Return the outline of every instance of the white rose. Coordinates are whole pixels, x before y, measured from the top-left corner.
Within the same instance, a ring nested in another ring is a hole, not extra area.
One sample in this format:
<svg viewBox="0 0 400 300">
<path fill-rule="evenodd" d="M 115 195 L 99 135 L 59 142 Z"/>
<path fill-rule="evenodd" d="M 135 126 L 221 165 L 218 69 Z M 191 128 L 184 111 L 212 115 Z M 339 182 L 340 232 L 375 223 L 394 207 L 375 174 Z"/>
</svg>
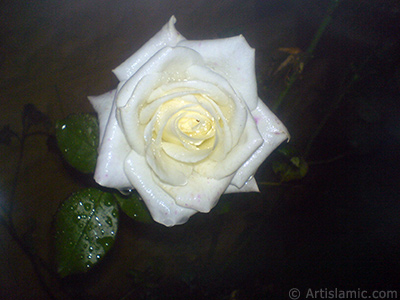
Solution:
<svg viewBox="0 0 400 300">
<path fill-rule="evenodd" d="M 255 74 L 254 50 L 247 43 L 243 36 L 222 39 L 195 41 L 186 40 L 174 27 L 176 21 L 173 17 L 158 33 L 114 71 L 120 82 L 117 89 L 102 95 L 89 98 L 99 116 L 100 128 L 100 145 L 95 175 L 95 179 L 100 185 L 123 190 L 135 188 L 144 200 L 154 220 L 167 226 L 185 223 L 195 212 L 209 212 L 216 204 L 223 193 L 259 191 L 253 176 L 261 163 L 288 135 L 286 128 L 258 97 Z"/>
</svg>

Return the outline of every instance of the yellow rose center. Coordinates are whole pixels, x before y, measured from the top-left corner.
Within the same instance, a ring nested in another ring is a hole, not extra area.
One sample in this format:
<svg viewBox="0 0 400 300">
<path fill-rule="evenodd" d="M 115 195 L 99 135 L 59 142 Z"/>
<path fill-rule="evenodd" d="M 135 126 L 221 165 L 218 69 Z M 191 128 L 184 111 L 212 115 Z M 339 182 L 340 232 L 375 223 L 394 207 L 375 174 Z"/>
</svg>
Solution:
<svg viewBox="0 0 400 300">
<path fill-rule="evenodd" d="M 182 117 L 178 122 L 178 126 L 179 130 L 188 136 L 194 138 L 198 139 L 202 139 L 207 138 L 208 134 L 209 136 L 210 131 L 214 130 L 214 121 L 211 119 L 207 117 L 201 116 L 194 117 L 190 116 L 191 117 Z"/>
<path fill-rule="evenodd" d="M 209 149 L 213 147 L 213 143 L 216 130 L 215 127 L 215 121 L 211 114 L 203 107 L 199 103 L 185 100 L 181 98 L 175 98 L 161 105 L 158 114 L 158 121 L 156 124 L 154 133 L 158 132 L 163 127 L 164 127 L 162 134 L 162 140 L 169 143 L 173 143 L 177 145 L 182 145 L 187 148 L 204 149 Z M 162 126 L 162 123 L 161 119 L 164 119 L 167 114 L 169 116 L 166 121 L 166 125 Z M 193 95 L 190 96 L 198 98 Z"/>
</svg>

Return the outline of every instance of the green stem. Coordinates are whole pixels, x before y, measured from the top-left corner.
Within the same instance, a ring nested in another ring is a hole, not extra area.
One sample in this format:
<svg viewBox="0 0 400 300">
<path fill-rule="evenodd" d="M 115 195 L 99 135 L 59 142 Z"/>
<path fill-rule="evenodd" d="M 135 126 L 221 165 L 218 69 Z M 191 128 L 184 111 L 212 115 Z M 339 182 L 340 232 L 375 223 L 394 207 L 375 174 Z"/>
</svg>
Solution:
<svg viewBox="0 0 400 300">
<path fill-rule="evenodd" d="M 333 13 L 336 9 L 340 1 L 341 0 L 332 0 L 330 5 L 322 22 L 314 36 L 314 37 L 306 51 L 306 55 L 307 53 L 309 58 L 310 57 L 314 51 L 316 47 L 327 27 L 330 23 L 332 20 L 332 15 Z"/>
<path fill-rule="evenodd" d="M 328 26 L 332 20 L 332 15 L 335 10 L 339 4 L 340 0 L 332 0 L 325 16 L 320 25 L 311 42 L 305 53 L 306 53 L 305 58 L 303 62 L 305 67 L 308 62 L 312 56 L 315 49 L 323 34 Z M 295 71 L 289 78 L 286 88 L 281 92 L 276 103 L 274 105 L 272 109 L 273 111 L 277 111 L 285 98 L 291 89 L 293 85 L 297 80 L 300 74 L 300 71 Z"/>
</svg>

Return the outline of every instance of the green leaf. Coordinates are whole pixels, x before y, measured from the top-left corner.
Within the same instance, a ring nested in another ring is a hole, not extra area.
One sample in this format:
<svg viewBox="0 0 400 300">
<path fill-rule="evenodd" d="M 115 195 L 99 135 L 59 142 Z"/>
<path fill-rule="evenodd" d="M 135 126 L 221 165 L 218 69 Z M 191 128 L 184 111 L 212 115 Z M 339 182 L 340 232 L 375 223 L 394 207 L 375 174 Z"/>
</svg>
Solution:
<svg viewBox="0 0 400 300">
<path fill-rule="evenodd" d="M 114 243 L 117 232 L 119 215 L 117 203 L 115 201 L 113 194 L 104 192 L 93 188 L 88 188 L 75 193 L 64 202 L 62 204 L 56 215 L 55 224 L 55 237 L 56 259 L 58 271 L 61 277 L 64 277 L 71 274 L 85 272 L 101 260 L 110 249 Z"/>
<path fill-rule="evenodd" d="M 284 144 L 282 145 L 276 149 L 276 152 L 282 156 L 285 157 L 289 158 L 294 156 L 298 155 L 298 153 L 296 149 L 292 146 L 289 144 Z"/>
<path fill-rule="evenodd" d="M 94 172 L 97 158 L 97 150 L 99 142 L 99 128 L 97 119 L 95 116 L 88 114 L 81 114 L 77 115 L 72 115 L 56 123 L 56 135 L 58 146 L 67 162 L 76 169 L 84 173 L 89 173 Z"/>
<path fill-rule="evenodd" d="M 308 165 L 304 158 L 295 156 L 287 160 L 279 160 L 273 161 L 272 165 L 273 171 L 281 177 L 281 181 L 285 182 L 302 179 L 308 172 Z"/>
<path fill-rule="evenodd" d="M 122 195 L 119 193 L 114 193 L 115 198 L 118 202 L 120 206 L 122 211 L 131 218 L 138 222 L 147 223 L 153 223 L 153 220 L 144 202 L 136 192 L 133 192 L 128 195 Z"/>
<path fill-rule="evenodd" d="M 272 163 L 272 168 L 274 172 L 280 176 L 282 182 L 287 182 L 289 181 L 302 179 L 308 172 L 308 164 L 302 156 L 298 152 L 294 147 L 288 144 L 280 146 L 276 151 L 277 157 Z"/>
</svg>

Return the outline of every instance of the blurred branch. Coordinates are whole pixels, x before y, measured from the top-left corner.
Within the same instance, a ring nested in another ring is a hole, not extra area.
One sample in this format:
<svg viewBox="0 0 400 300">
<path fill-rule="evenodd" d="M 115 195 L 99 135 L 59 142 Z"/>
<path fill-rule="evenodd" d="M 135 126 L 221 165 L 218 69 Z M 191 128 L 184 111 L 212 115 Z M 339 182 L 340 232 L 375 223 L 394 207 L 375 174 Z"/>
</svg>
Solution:
<svg viewBox="0 0 400 300">
<path fill-rule="evenodd" d="M 347 75 L 343 76 L 343 79 L 340 84 L 339 89 L 338 95 L 333 100 L 331 106 L 328 111 L 323 117 L 317 128 L 313 132 L 306 146 L 305 151 L 303 157 L 307 158 L 312 146 L 314 141 L 328 121 L 333 113 L 335 112 L 344 98 L 354 86 L 357 83 L 365 78 L 368 74 L 368 68 L 370 68 L 373 60 L 382 56 L 387 52 L 396 48 L 397 46 L 396 44 L 388 43 L 371 52 L 358 66 L 351 64 L 350 69 Z M 338 158 L 334 158 L 333 160 L 339 159 L 344 157 L 339 155 Z M 331 160 L 327 161 L 331 163 Z"/>
<path fill-rule="evenodd" d="M 46 130 L 31 130 L 32 126 L 41 125 L 45 126 L 49 125 L 49 118 L 41 112 L 32 104 L 25 104 L 22 116 L 22 130 L 21 134 L 16 133 L 6 126 L 4 127 L 7 131 L 9 135 L 8 138 L 15 137 L 18 142 L 18 150 L 15 154 L 17 158 L 15 169 L 15 173 L 10 184 L 10 190 L 7 196 L 6 195 L 7 202 L 0 202 L 0 224 L 4 226 L 10 236 L 29 260 L 35 273 L 40 285 L 45 293 L 47 294 L 48 298 L 53 300 L 57 299 L 54 292 L 54 281 L 58 281 L 58 276 L 46 262 L 24 239 L 25 235 L 24 234 L 20 235 L 17 230 L 14 224 L 13 215 L 14 204 L 16 201 L 16 193 L 21 173 L 26 145 L 26 141 L 31 137 L 36 136 L 50 136 L 50 133 Z M 49 279 L 52 283 L 46 283 Z M 8 144 L 6 139 L 3 143 Z"/>
<path fill-rule="evenodd" d="M 332 20 L 332 15 L 340 2 L 340 0 L 332 0 L 328 8 L 325 16 L 320 25 L 304 55 L 303 67 L 304 69 L 311 58 L 316 47 L 327 27 Z M 276 103 L 274 105 L 272 109 L 273 111 L 277 111 L 294 84 L 297 80 L 300 74 L 300 70 L 295 70 L 289 78 L 286 88 L 281 92 Z"/>
</svg>

